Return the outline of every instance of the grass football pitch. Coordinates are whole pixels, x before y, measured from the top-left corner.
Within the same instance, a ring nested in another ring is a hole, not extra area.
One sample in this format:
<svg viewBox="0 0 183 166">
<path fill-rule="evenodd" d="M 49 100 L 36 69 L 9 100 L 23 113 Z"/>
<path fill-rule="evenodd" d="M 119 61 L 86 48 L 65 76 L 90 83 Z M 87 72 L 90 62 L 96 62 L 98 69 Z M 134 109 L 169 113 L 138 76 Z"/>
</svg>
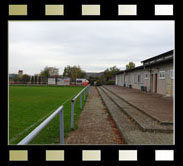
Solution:
<svg viewBox="0 0 183 166">
<path fill-rule="evenodd" d="M 71 131 L 70 127 L 71 109 L 71 99 L 75 96 L 81 91 L 83 87 L 56 87 L 50 86 L 46 87 L 36 86 L 9 86 L 9 144 L 17 144 L 21 140 L 34 129 L 52 113 L 61 105 L 65 106 L 64 107 L 64 137 L 67 137 L 69 132 Z M 30 144 L 59 144 L 59 114 L 34 138 Z M 78 97 L 75 107 L 75 113 L 74 117 L 75 121 L 75 130 L 77 127 L 77 121 L 81 112 L 80 108 L 79 99 Z"/>
</svg>

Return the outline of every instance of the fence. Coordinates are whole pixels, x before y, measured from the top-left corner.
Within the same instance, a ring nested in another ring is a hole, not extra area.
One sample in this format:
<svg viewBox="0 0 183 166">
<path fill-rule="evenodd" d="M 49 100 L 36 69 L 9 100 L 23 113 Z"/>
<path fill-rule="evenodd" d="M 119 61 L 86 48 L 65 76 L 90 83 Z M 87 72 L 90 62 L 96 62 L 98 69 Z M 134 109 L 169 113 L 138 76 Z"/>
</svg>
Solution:
<svg viewBox="0 0 183 166">
<path fill-rule="evenodd" d="M 75 128 L 74 127 L 74 115 L 75 101 L 76 101 L 79 96 L 80 98 L 80 109 L 82 109 L 82 95 L 84 95 L 84 102 L 86 99 L 87 94 L 88 96 L 88 90 L 89 92 L 90 85 L 87 86 L 82 90 L 72 99 L 71 104 L 71 129 Z"/>
<path fill-rule="evenodd" d="M 43 129 L 44 128 L 51 122 L 51 120 L 55 118 L 57 114 L 61 113 L 60 114 L 60 144 L 64 144 L 64 120 L 63 107 L 62 105 L 56 110 L 46 119 L 37 127 L 27 136 L 17 144 L 20 145 L 25 145 L 31 142 Z"/>
</svg>

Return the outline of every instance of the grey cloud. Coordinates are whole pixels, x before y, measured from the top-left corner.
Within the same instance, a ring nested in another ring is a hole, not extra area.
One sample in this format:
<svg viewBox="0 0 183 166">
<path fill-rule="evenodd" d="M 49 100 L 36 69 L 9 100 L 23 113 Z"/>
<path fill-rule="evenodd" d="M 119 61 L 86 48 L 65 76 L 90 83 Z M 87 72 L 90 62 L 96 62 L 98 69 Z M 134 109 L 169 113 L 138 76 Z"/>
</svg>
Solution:
<svg viewBox="0 0 183 166">
<path fill-rule="evenodd" d="M 31 74 L 38 73 L 46 66 L 54 66 L 60 68 L 60 75 L 63 71 L 65 65 L 80 65 L 85 71 L 102 71 L 107 68 L 115 65 L 122 69 L 128 61 L 133 61 L 140 65 L 140 61 L 167 51 L 174 48 L 174 21 L 46 21 L 48 22 L 42 21 L 14 21 L 9 23 L 9 72 L 17 72 L 18 69 L 23 69 L 25 73 Z"/>
</svg>

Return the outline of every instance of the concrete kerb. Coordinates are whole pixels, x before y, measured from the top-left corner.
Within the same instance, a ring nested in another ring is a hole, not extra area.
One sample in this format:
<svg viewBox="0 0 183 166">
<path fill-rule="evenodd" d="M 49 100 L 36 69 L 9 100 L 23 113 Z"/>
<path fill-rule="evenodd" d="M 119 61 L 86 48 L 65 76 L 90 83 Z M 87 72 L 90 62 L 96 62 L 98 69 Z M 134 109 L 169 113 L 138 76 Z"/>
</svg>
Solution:
<svg viewBox="0 0 183 166">
<path fill-rule="evenodd" d="M 103 104 L 105 105 L 107 110 L 112 118 L 116 126 L 119 131 L 124 143 L 124 144 L 128 144 L 128 143 L 125 136 L 123 134 L 122 129 L 121 131 L 120 126 L 117 122 L 115 118 L 111 112 L 108 108 L 108 107 L 105 102 L 102 96 L 101 96 L 101 92 L 99 91 L 102 91 L 100 87 L 97 87 L 97 91 L 101 97 Z"/>
</svg>

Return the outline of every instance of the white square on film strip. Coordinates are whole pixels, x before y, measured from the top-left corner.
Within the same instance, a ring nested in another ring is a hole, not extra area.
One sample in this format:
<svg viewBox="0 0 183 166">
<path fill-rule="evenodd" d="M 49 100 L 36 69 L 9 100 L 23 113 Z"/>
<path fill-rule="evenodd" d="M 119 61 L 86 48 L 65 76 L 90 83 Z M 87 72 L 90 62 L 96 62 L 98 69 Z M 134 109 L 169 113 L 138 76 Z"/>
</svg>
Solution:
<svg viewBox="0 0 183 166">
<path fill-rule="evenodd" d="M 82 161 L 100 161 L 101 159 L 101 151 L 99 150 L 83 150 L 82 153 Z"/>
<path fill-rule="evenodd" d="M 119 150 L 119 161 L 137 161 L 137 150 Z"/>
<path fill-rule="evenodd" d="M 174 150 L 156 150 L 155 153 L 155 161 L 173 161 L 174 159 Z"/>
<path fill-rule="evenodd" d="M 159 15 L 160 17 L 160 15 L 164 16 L 169 15 L 173 15 L 173 5 L 166 5 L 159 4 L 155 5 L 155 15 L 158 16 Z"/>
<path fill-rule="evenodd" d="M 133 15 L 137 15 L 137 5 L 133 5 L 129 4 L 131 5 L 118 5 L 118 15 L 130 15 L 128 16 Z"/>
</svg>

